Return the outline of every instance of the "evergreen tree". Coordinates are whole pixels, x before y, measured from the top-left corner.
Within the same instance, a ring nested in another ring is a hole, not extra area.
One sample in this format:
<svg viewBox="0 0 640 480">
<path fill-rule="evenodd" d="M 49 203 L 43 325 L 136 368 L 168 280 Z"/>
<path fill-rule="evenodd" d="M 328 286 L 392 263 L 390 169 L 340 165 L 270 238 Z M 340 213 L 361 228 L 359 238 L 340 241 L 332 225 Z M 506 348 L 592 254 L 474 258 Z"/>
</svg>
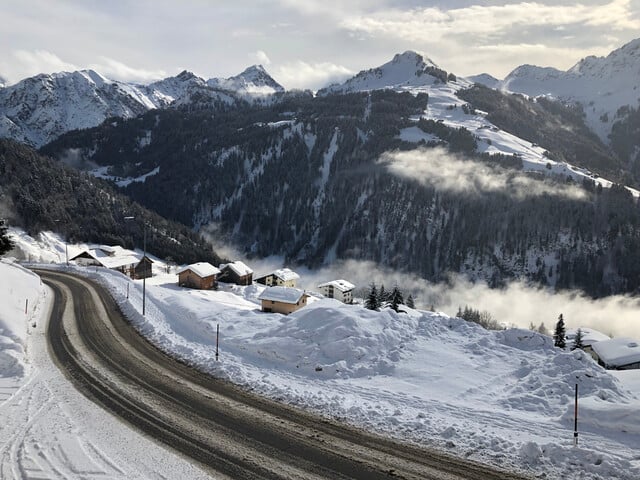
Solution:
<svg viewBox="0 0 640 480">
<path fill-rule="evenodd" d="M 404 298 L 396 283 L 390 295 L 390 299 L 391 307 L 395 312 L 398 312 L 399 306 L 403 304 L 404 304 Z"/>
<path fill-rule="evenodd" d="M 584 348 L 583 339 L 583 335 L 582 331 L 579 327 L 574 338 L 574 343 L 572 349 L 573 350 L 578 349 L 582 349 Z"/>
<path fill-rule="evenodd" d="M 385 290 L 384 285 L 385 284 L 382 284 L 378 293 L 378 306 L 381 307 L 385 306 L 385 305 L 388 300 L 388 295 Z"/>
<path fill-rule="evenodd" d="M 556 325 L 553 337 L 555 346 L 564 349 L 566 346 L 566 332 L 564 320 L 562 314 L 560 314 Z"/>
<path fill-rule="evenodd" d="M 411 294 L 409 294 L 409 295 L 406 302 L 406 306 L 413 309 L 415 308 L 414 300 Z"/>
<path fill-rule="evenodd" d="M 14 244 L 10 237 L 8 236 L 8 232 L 4 220 L 0 220 L 0 255 L 3 255 L 9 251 L 13 248 Z"/>
<path fill-rule="evenodd" d="M 372 283 L 367 297 L 365 301 L 365 308 L 372 310 L 378 310 L 380 306 L 379 299 L 379 295 L 375 283 Z"/>
</svg>

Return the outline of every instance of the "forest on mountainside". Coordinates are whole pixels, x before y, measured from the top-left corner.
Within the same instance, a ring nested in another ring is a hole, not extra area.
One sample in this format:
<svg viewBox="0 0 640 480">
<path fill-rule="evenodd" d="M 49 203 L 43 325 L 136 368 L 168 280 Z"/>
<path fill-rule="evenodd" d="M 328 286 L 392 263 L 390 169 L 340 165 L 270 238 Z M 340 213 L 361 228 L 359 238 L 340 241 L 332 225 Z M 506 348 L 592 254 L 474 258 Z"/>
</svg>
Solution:
<svg viewBox="0 0 640 480">
<path fill-rule="evenodd" d="M 497 287 L 517 277 L 560 288 L 580 288 L 594 296 L 637 291 L 640 285 L 640 217 L 637 201 L 625 188 L 598 189 L 590 179 L 579 185 L 566 178 L 548 178 L 521 172 L 522 163 L 515 155 L 483 156 L 474 151 L 475 136 L 470 131 L 427 120 L 414 121 L 430 101 L 428 96 L 386 91 L 342 95 L 292 96 L 270 106 L 254 106 L 224 111 L 154 110 L 132 120 L 108 122 L 97 128 L 67 133 L 41 151 L 59 160 L 74 155 L 78 161 L 111 167 L 111 174 L 135 177 L 159 169 L 143 182 L 130 182 L 121 192 L 162 215 L 200 229 L 215 225 L 216 234 L 253 256 L 283 255 L 289 261 L 315 266 L 341 258 L 371 260 L 436 281 L 446 281 L 449 272 L 459 272 Z M 498 98 L 500 105 L 487 114 L 505 129 L 529 135 L 548 151 L 551 158 L 575 159 L 577 164 L 598 171 L 620 172 L 620 162 L 607 155 L 598 139 L 580 129 L 581 114 L 558 104 L 532 103 L 516 96 L 511 99 Z M 505 181 L 506 188 L 477 192 L 452 189 L 414 177 L 396 175 L 380 160 L 390 152 L 415 152 L 416 162 L 427 162 L 434 147 L 447 151 L 455 161 L 480 162 Z M 439 140 L 408 142 L 401 139 L 401 130 L 417 126 Z M 492 110 L 481 102 L 483 90 L 477 98 L 466 95 L 469 107 Z M 569 125 L 546 141 L 549 126 Z M 540 193 L 521 194 L 520 184 L 530 185 Z M 592 148 L 593 156 L 586 158 L 576 148 Z M 560 193 L 566 190 L 583 192 L 578 196 Z M 539 124 L 520 114 L 542 119 Z"/>
<path fill-rule="evenodd" d="M 164 219 L 156 213 L 151 212 L 116 190 L 111 184 L 43 157 L 30 148 L 9 140 L 0 140 L 0 200 L 9 214 L 8 224 L 24 228 L 31 236 L 45 230 L 60 232 L 68 242 L 92 242 L 129 248 L 143 248 L 144 224 L 147 224 L 147 250 L 152 254 L 182 263 L 191 263 L 197 261 L 210 261 L 218 265 L 221 260 L 206 241 L 186 226 Z M 136 217 L 131 221 L 124 221 L 127 216 Z"/>
</svg>

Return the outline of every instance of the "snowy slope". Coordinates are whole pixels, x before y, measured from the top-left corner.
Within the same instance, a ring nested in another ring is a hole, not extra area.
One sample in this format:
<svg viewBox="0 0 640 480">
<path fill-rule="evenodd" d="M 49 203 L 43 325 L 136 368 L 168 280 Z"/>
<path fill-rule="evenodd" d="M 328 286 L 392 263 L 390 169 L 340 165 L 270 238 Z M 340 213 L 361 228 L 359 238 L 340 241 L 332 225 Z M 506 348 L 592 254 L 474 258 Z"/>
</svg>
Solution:
<svg viewBox="0 0 640 480">
<path fill-rule="evenodd" d="M 363 92 L 382 89 L 392 89 L 399 92 L 427 93 L 429 97 L 427 108 L 421 117 L 435 120 L 453 128 L 465 128 L 476 136 L 478 153 L 517 155 L 521 158 L 525 171 L 534 171 L 547 175 L 557 175 L 568 176 L 581 183 L 584 178 L 588 178 L 605 187 L 610 187 L 613 182 L 595 175 L 585 169 L 563 162 L 552 161 L 544 155 L 545 149 L 500 129 L 486 119 L 486 113 L 481 111 L 465 111 L 462 107 L 465 102 L 455 94 L 460 90 L 470 87 L 473 83 L 470 79 L 460 78 L 444 82 L 436 76 L 446 73 L 430 60 L 415 52 L 409 51 L 402 54 L 398 54 L 389 62 L 377 68 L 363 71 L 339 85 L 333 85 L 319 92 L 319 95 L 331 93 Z M 419 135 L 416 127 L 409 127 L 401 131 L 400 139 L 416 143 L 432 140 L 428 135 Z M 494 77 L 482 75 L 473 78 L 491 82 Z M 639 191 L 628 189 L 636 196 L 640 195 Z M 534 72 L 538 72 L 538 67 L 532 67 Z M 547 74 L 553 76 L 553 72 Z M 420 119 L 414 118 L 416 122 Z"/>
<path fill-rule="evenodd" d="M 512 92 L 522 93 L 530 96 L 547 95 L 567 101 L 581 103 L 584 108 L 588 125 L 606 142 L 617 111 L 621 106 L 629 105 L 636 108 L 640 99 L 640 39 L 636 39 L 612 52 L 606 57 L 589 56 L 581 60 L 566 72 L 548 67 L 544 68 L 528 65 L 520 66 L 510 73 L 497 87 Z"/>
<path fill-rule="evenodd" d="M 249 67 L 239 74 L 235 76 L 227 78 L 212 78 L 207 80 L 207 84 L 214 88 L 233 91 L 245 96 L 259 96 L 270 95 L 276 93 L 281 93 L 285 91 L 284 87 L 277 83 L 267 72 L 262 65 L 254 65 Z"/>
</svg>

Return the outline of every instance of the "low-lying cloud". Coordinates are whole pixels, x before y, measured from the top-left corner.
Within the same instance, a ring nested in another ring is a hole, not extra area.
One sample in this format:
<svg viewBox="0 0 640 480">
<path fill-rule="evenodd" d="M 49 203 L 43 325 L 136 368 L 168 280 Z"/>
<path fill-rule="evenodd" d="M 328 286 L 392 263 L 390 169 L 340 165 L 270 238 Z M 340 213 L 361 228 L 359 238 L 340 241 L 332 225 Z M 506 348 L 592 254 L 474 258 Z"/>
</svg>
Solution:
<svg viewBox="0 0 640 480">
<path fill-rule="evenodd" d="M 216 250 L 228 258 L 244 260 L 254 271 L 254 278 L 284 266 L 289 266 L 301 275 L 298 287 L 317 292 L 317 284 L 337 279 L 344 279 L 356 284 L 356 296 L 364 297 L 372 281 L 379 287 L 384 284 L 386 290 L 391 290 L 395 284 L 403 291 L 405 298 L 412 294 L 417 308 L 435 310 L 454 316 L 460 308 L 467 306 L 490 313 L 495 320 L 506 325 L 527 328 L 533 323 L 536 327 L 543 323 L 550 332 L 561 313 L 568 328 L 589 327 L 615 337 L 627 336 L 640 340 L 640 298 L 627 295 L 614 295 L 595 300 L 577 290 L 555 292 L 549 288 L 544 288 L 521 281 L 514 281 L 499 289 L 492 289 L 484 282 L 472 282 L 460 275 L 450 274 L 446 283 L 432 283 L 413 273 L 397 271 L 370 261 L 354 260 L 339 260 L 329 265 L 314 270 L 285 264 L 283 258 L 275 256 L 262 259 L 247 259 L 233 247 L 217 243 Z"/>
<path fill-rule="evenodd" d="M 583 199 L 587 196 L 582 189 L 574 185 L 561 184 L 537 179 L 520 172 L 506 170 L 502 168 L 493 167 L 483 162 L 467 160 L 448 152 L 443 148 L 438 147 L 433 149 L 421 149 L 386 153 L 380 158 L 379 162 L 395 175 L 410 179 L 414 179 L 437 190 L 478 195 L 495 192 L 504 192 L 521 199 L 534 196 L 547 195 L 557 196 L 575 199 Z"/>
</svg>

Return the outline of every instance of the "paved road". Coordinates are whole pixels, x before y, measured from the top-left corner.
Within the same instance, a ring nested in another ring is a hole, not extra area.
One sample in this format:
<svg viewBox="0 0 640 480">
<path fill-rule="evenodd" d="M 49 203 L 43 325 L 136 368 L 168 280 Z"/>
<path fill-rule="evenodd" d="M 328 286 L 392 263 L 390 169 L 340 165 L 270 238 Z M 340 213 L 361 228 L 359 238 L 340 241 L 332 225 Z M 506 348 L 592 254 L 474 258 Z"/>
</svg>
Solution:
<svg viewBox="0 0 640 480">
<path fill-rule="evenodd" d="M 213 378 L 171 358 L 150 344 L 127 323 L 113 300 L 104 288 L 88 280 L 60 272 L 38 271 L 44 282 L 53 289 L 55 296 L 48 332 L 48 340 L 54 360 L 81 392 L 134 427 L 199 463 L 216 478 L 251 479 L 345 479 L 378 480 L 389 478 L 447 480 L 471 479 L 476 480 L 519 479 L 523 477 L 434 451 L 403 444 L 324 419 L 245 391 L 225 381 Z"/>
</svg>

